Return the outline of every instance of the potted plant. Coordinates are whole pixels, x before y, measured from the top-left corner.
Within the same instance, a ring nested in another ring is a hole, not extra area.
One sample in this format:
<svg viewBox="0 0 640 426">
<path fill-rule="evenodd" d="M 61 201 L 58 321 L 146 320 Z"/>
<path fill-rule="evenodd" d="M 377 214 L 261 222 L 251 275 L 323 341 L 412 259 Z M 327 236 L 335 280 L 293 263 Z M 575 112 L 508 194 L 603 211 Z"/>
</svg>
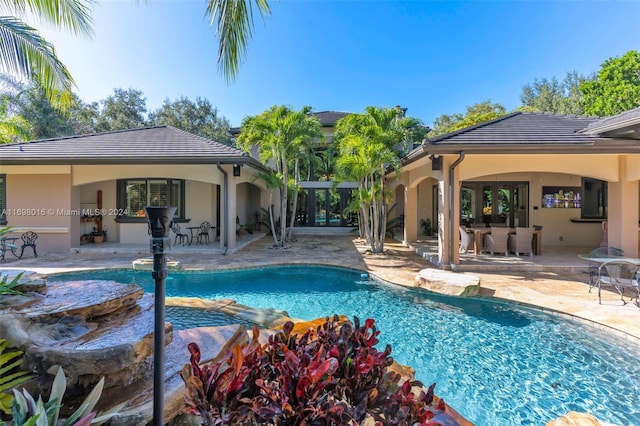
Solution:
<svg viewBox="0 0 640 426">
<path fill-rule="evenodd" d="M 92 239 L 94 243 L 99 244 L 104 242 L 105 241 L 105 237 L 106 231 L 98 231 L 97 227 L 94 227 L 91 236 L 92 234 Z"/>
</svg>

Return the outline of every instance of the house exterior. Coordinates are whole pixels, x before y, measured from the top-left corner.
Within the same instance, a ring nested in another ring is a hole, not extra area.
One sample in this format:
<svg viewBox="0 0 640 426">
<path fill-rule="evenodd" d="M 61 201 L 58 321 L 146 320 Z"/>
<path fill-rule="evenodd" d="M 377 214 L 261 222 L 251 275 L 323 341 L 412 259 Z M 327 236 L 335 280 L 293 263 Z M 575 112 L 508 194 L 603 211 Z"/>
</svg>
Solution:
<svg viewBox="0 0 640 426">
<path fill-rule="evenodd" d="M 236 248 L 236 224 L 253 224 L 261 210 L 274 200 L 264 184 L 253 176 L 264 169 L 258 161 L 239 150 L 168 126 L 161 126 L 113 132 L 0 145 L 0 226 L 15 226 L 17 231 L 32 230 L 39 234 L 38 251 L 66 251 L 79 246 L 82 235 L 99 227 L 107 231 L 107 240 L 127 244 L 148 244 L 149 238 L 143 207 L 147 205 L 174 205 L 178 208 L 174 221 L 185 227 L 197 226 L 206 221 L 213 225 L 220 238 L 219 245 L 223 250 Z"/>
<path fill-rule="evenodd" d="M 429 219 L 438 238 L 439 248 L 438 260 L 443 267 L 459 263 L 459 225 L 501 223 L 509 227 L 543 225 L 542 246 L 567 246 L 596 247 L 604 243 L 624 250 L 626 255 L 636 257 L 638 253 L 640 154 L 640 107 L 613 117 L 599 118 L 539 113 L 516 112 L 497 119 L 425 141 L 403 158 L 402 174 L 390 173 L 387 178 L 404 215 L 404 242 L 416 242 L 422 230 L 420 224 Z"/>
<path fill-rule="evenodd" d="M 298 195 L 295 227 L 330 228 L 353 226 L 353 218 L 343 214 L 352 199 L 352 190 L 357 187 L 357 183 L 349 182 L 340 183 L 335 189 L 332 179 L 334 173 L 335 159 L 335 152 L 329 148 L 333 144 L 336 122 L 351 113 L 346 112 L 332 111 L 322 111 L 309 113 L 320 121 L 324 139 L 316 141 L 314 149 L 317 160 L 303 175 L 300 184 L 301 190 Z M 240 128 L 232 128 L 231 132 L 234 137 L 240 134 Z M 257 158 L 257 152 L 251 154 Z"/>
</svg>

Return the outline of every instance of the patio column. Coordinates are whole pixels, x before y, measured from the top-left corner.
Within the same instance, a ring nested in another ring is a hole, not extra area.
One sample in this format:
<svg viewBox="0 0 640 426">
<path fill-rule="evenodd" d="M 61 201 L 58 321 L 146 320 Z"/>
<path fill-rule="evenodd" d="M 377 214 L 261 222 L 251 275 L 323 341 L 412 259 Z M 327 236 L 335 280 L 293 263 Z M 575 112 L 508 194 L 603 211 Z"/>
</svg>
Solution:
<svg viewBox="0 0 640 426">
<path fill-rule="evenodd" d="M 630 181 L 626 179 L 626 158 L 621 156 L 619 160 L 620 180 L 616 182 L 609 182 L 608 187 L 608 242 L 609 246 L 621 248 L 627 257 L 638 257 L 638 224 L 639 216 L 638 212 L 639 200 L 639 188 L 637 180 Z"/>
<path fill-rule="evenodd" d="M 407 244 L 411 242 L 416 242 L 418 234 L 417 228 L 418 192 L 417 187 L 409 187 L 409 179 L 405 178 L 404 205 L 405 203 L 404 212 L 404 243 Z"/>
<path fill-rule="evenodd" d="M 227 232 L 228 249 L 235 249 L 237 244 L 236 237 L 237 195 L 237 186 L 236 179 L 229 175 L 228 195 L 227 199 L 228 201 L 228 205 L 223 207 L 227 210 L 227 223 L 224 222 L 222 232 Z"/>
</svg>

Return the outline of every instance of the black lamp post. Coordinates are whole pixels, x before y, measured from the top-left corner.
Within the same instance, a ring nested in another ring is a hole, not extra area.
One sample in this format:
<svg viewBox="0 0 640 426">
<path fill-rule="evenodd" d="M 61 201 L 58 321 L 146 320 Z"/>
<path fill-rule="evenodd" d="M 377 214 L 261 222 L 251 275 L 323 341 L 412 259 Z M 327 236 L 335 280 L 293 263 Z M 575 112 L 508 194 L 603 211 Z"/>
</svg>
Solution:
<svg viewBox="0 0 640 426">
<path fill-rule="evenodd" d="M 164 357 L 165 335 L 164 319 L 165 315 L 165 281 L 168 274 L 167 263 L 165 251 L 170 247 L 170 232 L 176 207 L 154 207 L 148 206 L 144 208 L 146 212 L 150 236 L 150 248 L 154 259 L 152 275 L 155 281 L 154 322 L 154 382 L 153 405 L 153 426 L 163 426 L 164 396 Z"/>
</svg>

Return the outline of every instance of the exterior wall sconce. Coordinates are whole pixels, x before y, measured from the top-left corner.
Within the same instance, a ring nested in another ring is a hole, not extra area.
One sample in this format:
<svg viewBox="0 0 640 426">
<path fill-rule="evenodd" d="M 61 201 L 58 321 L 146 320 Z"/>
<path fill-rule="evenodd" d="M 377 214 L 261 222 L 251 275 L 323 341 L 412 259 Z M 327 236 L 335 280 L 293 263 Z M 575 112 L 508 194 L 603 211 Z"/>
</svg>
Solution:
<svg viewBox="0 0 640 426">
<path fill-rule="evenodd" d="M 234 164 L 233 167 L 233 176 L 241 176 L 241 165 L 239 164 Z"/>
<path fill-rule="evenodd" d="M 432 170 L 436 171 L 437 170 L 442 170 L 442 156 L 441 158 L 439 154 L 433 154 L 429 157 L 431 158 Z"/>
</svg>

